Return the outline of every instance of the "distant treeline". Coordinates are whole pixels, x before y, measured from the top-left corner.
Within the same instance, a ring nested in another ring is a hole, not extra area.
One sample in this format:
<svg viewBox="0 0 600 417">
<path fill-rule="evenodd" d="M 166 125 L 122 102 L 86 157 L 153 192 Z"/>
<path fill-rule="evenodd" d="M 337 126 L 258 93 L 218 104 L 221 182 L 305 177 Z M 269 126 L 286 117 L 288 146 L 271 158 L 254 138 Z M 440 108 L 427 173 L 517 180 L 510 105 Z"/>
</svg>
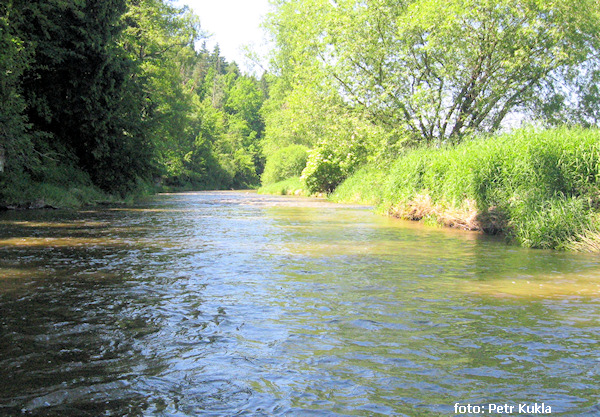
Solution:
<svg viewBox="0 0 600 417">
<path fill-rule="evenodd" d="M 242 74 L 235 63 L 228 63 L 220 54 L 218 46 L 212 51 L 194 46 L 202 37 L 198 18 L 185 8 L 176 8 L 167 0 L 7 0 L 0 3 L 0 172 L 0 202 L 23 199 L 25 195 L 44 197 L 44 187 L 60 187 L 77 189 L 98 188 L 108 194 L 124 196 L 149 185 L 203 189 L 256 186 L 265 163 L 258 145 L 265 129 L 259 111 L 267 95 L 267 81 Z"/>
</svg>

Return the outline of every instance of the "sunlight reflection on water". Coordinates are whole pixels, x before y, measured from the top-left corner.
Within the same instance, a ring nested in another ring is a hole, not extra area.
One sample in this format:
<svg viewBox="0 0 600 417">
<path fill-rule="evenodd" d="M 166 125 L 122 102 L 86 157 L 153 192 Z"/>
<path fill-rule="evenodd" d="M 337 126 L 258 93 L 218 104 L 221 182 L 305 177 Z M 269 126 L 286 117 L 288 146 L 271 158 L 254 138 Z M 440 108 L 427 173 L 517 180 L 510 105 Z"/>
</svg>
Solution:
<svg viewBox="0 0 600 417">
<path fill-rule="evenodd" d="M 478 404 L 499 403 L 546 402 L 555 413 L 593 414 L 599 403 L 600 359 L 596 348 L 600 334 L 600 261 L 593 256 L 518 249 L 477 233 L 432 228 L 374 215 L 366 207 L 333 205 L 325 201 L 230 192 L 164 194 L 139 207 L 99 210 L 3 213 L 0 218 L 0 415 L 50 415 L 73 416 L 122 415 L 405 415 L 414 416 L 453 415 L 454 402 Z"/>
</svg>

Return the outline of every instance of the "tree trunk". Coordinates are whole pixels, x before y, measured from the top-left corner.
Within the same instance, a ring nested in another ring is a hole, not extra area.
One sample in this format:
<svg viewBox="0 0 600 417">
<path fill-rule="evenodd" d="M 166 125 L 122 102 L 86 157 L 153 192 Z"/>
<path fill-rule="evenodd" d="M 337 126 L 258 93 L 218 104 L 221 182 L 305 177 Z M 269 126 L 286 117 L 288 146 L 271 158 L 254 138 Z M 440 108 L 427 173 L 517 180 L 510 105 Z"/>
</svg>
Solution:
<svg viewBox="0 0 600 417">
<path fill-rule="evenodd" d="M 5 171 L 4 170 L 6 160 L 5 151 L 3 147 L 1 145 L 0 147 L 0 173 Z"/>
</svg>

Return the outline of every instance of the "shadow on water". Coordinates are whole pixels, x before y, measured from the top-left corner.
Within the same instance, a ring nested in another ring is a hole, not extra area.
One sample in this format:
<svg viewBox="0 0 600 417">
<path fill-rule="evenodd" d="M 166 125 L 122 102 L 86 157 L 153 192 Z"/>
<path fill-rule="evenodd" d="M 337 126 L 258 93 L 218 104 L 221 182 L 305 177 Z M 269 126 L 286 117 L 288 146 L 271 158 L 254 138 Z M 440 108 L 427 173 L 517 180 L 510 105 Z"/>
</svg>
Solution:
<svg viewBox="0 0 600 417">
<path fill-rule="evenodd" d="M 0 261 L 0 415 L 54 415 L 59 416 L 140 415 L 159 413 L 193 415 L 224 401 L 235 404 L 235 396 L 245 397 L 244 389 L 236 388 L 231 378 L 215 378 L 215 374 L 204 376 L 196 362 L 222 339 L 219 328 L 227 318 L 225 309 L 213 303 L 205 304 L 202 295 L 206 284 L 193 258 L 203 251 L 207 243 L 200 239 L 198 229 L 184 219 L 178 220 L 179 231 L 169 231 L 173 225 L 172 212 L 166 209 L 167 217 L 163 219 L 111 210 L 99 212 L 36 212 L 10 213 L 1 220 Z M 193 379 L 188 369 L 195 369 Z"/>
<path fill-rule="evenodd" d="M 551 405 L 554 415 L 594 415 L 599 403 L 600 359 L 596 347 L 600 335 L 599 260 L 591 256 L 523 250 L 479 234 L 427 227 L 374 215 L 367 208 L 334 205 L 320 200 L 258 196 L 246 193 L 210 192 L 163 195 L 141 207 L 100 210 L 7 213 L 0 220 L 0 415 L 88 416 L 107 415 L 371 415 L 452 416 L 455 402 L 475 404 L 541 402 Z"/>
<path fill-rule="evenodd" d="M 153 326 L 150 320 L 135 312 L 130 300 L 120 296 L 122 280 L 104 277 L 98 283 L 56 278 L 31 285 L 36 288 L 34 293 L 13 293 L 3 297 L 0 312 L 2 319 L 2 336 L 0 344 L 3 359 L 0 368 L 0 390 L 3 400 L 1 410 L 11 415 L 98 415 L 105 410 L 121 411 L 139 409 L 145 402 L 144 397 L 126 390 L 137 373 L 131 364 L 137 363 L 138 371 L 153 373 L 160 364 L 160 360 L 153 363 L 141 353 L 135 342 L 140 333 Z"/>
</svg>

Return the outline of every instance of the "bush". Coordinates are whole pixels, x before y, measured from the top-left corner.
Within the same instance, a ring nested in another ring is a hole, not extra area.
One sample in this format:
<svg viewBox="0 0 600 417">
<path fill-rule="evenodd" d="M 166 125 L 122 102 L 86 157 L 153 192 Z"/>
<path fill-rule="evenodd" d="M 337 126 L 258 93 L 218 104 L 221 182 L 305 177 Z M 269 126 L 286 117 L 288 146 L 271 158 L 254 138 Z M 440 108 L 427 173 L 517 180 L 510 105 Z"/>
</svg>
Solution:
<svg viewBox="0 0 600 417">
<path fill-rule="evenodd" d="M 266 185 L 274 183 L 290 178 L 299 176 L 306 165 L 308 157 L 308 148 L 302 145 L 291 145 L 278 150 L 268 157 L 261 179 L 262 184 Z"/>
<path fill-rule="evenodd" d="M 367 152 L 363 144 L 356 143 L 345 143 L 338 148 L 324 144 L 311 151 L 305 168 L 302 172 L 302 178 L 305 182 L 310 193 L 317 193 L 324 192 L 329 194 L 343 181 L 349 176 L 365 161 Z"/>
<path fill-rule="evenodd" d="M 340 163 L 328 149 L 319 148 L 311 152 L 307 165 L 302 173 L 302 178 L 306 184 L 308 189 L 312 193 L 324 192 L 331 193 L 345 178 L 344 174 L 341 168 Z"/>
<path fill-rule="evenodd" d="M 305 184 L 301 180 L 299 177 L 293 177 L 285 180 L 270 184 L 265 185 L 258 189 L 258 194 L 286 195 L 307 196 L 310 195 L 306 188 Z"/>
</svg>

